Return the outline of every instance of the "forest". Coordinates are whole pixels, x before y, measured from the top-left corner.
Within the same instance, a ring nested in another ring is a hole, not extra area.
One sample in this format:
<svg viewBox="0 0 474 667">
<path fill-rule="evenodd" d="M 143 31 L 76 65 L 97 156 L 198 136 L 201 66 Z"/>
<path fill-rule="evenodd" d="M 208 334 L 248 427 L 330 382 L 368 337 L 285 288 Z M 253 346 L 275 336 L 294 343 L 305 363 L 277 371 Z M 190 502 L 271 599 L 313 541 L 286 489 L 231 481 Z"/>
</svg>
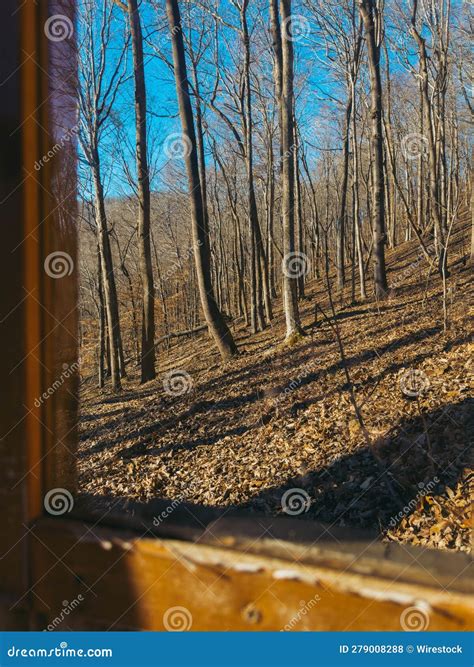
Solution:
<svg viewBox="0 0 474 667">
<path fill-rule="evenodd" d="M 79 178 L 80 363 L 79 489 L 92 497 L 137 500 L 168 499 L 170 507 L 201 505 L 246 511 L 250 515 L 286 516 L 316 520 L 328 526 L 368 528 L 383 540 L 468 552 L 474 428 L 472 342 L 469 313 L 474 257 L 471 168 L 472 70 L 472 3 L 446 0 L 79 0 L 77 17 L 78 65 L 77 123 L 66 139 L 77 141 Z"/>
</svg>

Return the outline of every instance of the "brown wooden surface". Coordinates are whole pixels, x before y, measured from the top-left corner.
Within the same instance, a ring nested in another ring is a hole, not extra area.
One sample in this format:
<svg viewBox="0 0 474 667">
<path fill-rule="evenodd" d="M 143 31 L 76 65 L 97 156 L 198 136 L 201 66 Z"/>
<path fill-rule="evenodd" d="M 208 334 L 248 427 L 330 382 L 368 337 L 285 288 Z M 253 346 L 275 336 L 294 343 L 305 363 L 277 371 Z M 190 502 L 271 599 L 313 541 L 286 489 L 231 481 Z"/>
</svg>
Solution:
<svg viewBox="0 0 474 667">
<path fill-rule="evenodd" d="M 393 578 L 400 582 L 415 583 L 431 587 L 441 586 L 474 596 L 474 580 L 472 576 L 472 557 L 467 554 L 415 547 L 394 543 L 382 543 L 377 533 L 368 530 L 333 526 L 329 527 L 316 521 L 287 517 L 271 517 L 255 514 L 250 515 L 243 509 L 215 508 L 158 499 L 145 503 L 110 497 L 79 495 L 68 518 L 99 524 L 112 530 L 121 528 L 161 539 L 183 540 L 198 544 L 243 551 L 249 553 L 292 560 L 301 564 L 316 565 L 359 573 L 362 559 L 364 573 Z M 153 521 L 157 517 L 165 517 L 164 520 Z"/>
<path fill-rule="evenodd" d="M 184 607 L 192 614 L 192 630 L 279 630 L 285 627 L 304 605 L 319 596 L 320 600 L 311 605 L 295 626 L 295 630 L 401 630 L 400 615 L 407 608 L 420 605 L 427 610 L 430 630 L 466 630 L 473 627 L 472 597 L 460 592 L 447 591 L 443 585 L 429 586 L 404 582 L 401 578 L 377 575 L 374 564 L 361 557 L 358 561 L 358 573 L 344 569 L 297 562 L 291 557 L 256 554 L 244 549 L 222 548 L 178 540 L 137 539 L 133 532 L 104 529 L 97 525 L 49 520 L 41 520 L 33 531 L 35 594 L 33 603 L 45 626 L 60 613 L 64 600 L 71 601 L 81 594 L 84 600 L 67 619 L 67 626 L 77 629 L 130 629 L 163 630 L 163 616 L 168 609 L 177 606 Z M 220 540 L 232 544 L 233 536 Z"/>
<path fill-rule="evenodd" d="M 35 333 L 33 322 L 31 330 L 26 327 L 26 275 L 31 267 L 27 265 L 24 242 L 25 230 L 22 223 L 29 224 L 35 200 L 26 198 L 30 181 L 23 168 L 22 149 L 26 140 L 34 142 L 30 124 L 21 124 L 22 114 L 35 103 L 34 86 L 26 91 L 22 85 L 22 72 L 31 68 L 31 61 L 19 50 L 20 41 L 28 54 L 33 46 L 32 24 L 26 24 L 21 32 L 18 3 L 13 0 L 6 0 L 0 4 L 0 17 L 3 30 L 0 64 L 0 79 L 2 94 L 0 109 L 0 159 L 1 169 L 0 182 L 1 238 L 0 249 L 0 335 L 1 339 L 0 372 L 1 399 L 0 404 L 0 544 L 0 617 L 5 621 L 13 602 L 27 584 L 25 524 L 28 518 L 27 493 L 27 464 L 26 433 L 28 428 L 25 405 L 26 368 L 23 362 L 28 341 L 24 336 Z M 34 384 L 35 378 L 31 376 L 27 379 Z M 32 10 L 32 2 L 27 9 Z"/>
<path fill-rule="evenodd" d="M 42 393 L 59 380 L 61 384 L 43 404 L 42 416 L 44 444 L 43 455 L 47 456 L 47 464 L 44 468 L 43 493 L 57 487 L 74 491 L 76 471 L 75 458 L 77 419 L 78 372 L 73 372 L 67 379 L 64 372 L 78 361 L 78 283 L 79 269 L 77 255 L 77 142 L 75 128 L 77 124 L 77 70 L 75 41 L 72 37 L 61 41 L 40 40 L 41 56 L 49 76 L 41 76 L 41 99 L 45 101 L 37 111 L 38 121 L 46 131 L 41 133 L 43 156 L 52 145 L 61 147 L 41 169 L 42 187 L 41 233 L 42 237 L 39 305 L 42 321 L 42 388 Z M 44 259 L 58 251 L 67 254 L 71 272 L 59 278 L 49 276 L 43 268 Z M 67 0 L 49 0 L 49 15 L 59 14 L 67 18 L 74 26 L 75 14 L 74 2 Z M 63 141 L 64 132 L 71 132 L 71 141 Z"/>
<path fill-rule="evenodd" d="M 0 5 L 3 34 L 0 81 L 2 92 L 2 104 L 0 108 L 1 161 L 0 192 L 2 231 L 0 250 L 1 281 L 4 287 L 0 292 L 0 384 L 2 391 L 0 406 L 0 593 L 0 627 L 15 627 L 17 617 L 23 627 L 29 605 L 29 585 L 28 522 L 43 512 L 44 491 L 72 479 L 75 467 L 70 453 L 76 414 L 76 402 L 73 395 L 75 379 L 64 383 L 54 396 L 41 404 L 38 399 L 60 373 L 64 363 L 71 363 L 76 354 L 76 273 L 59 281 L 48 277 L 44 268 L 45 257 L 53 250 L 67 251 L 75 258 L 75 230 L 68 222 L 67 212 L 75 202 L 75 158 L 71 159 L 71 150 L 61 150 L 54 159 L 37 168 L 37 163 L 57 141 L 51 125 L 51 105 L 61 106 L 63 118 L 74 98 L 55 100 L 52 61 L 57 62 L 55 76 L 67 77 L 74 68 L 74 57 L 65 58 L 65 49 L 74 51 L 74 43 L 51 43 L 46 38 L 44 24 L 48 14 L 48 2 L 4 0 Z M 74 4 L 65 0 L 54 5 L 69 17 Z M 67 196 L 53 179 L 59 172 L 64 186 L 65 174 L 69 177 Z M 46 464 L 46 445 L 57 454 Z"/>
</svg>

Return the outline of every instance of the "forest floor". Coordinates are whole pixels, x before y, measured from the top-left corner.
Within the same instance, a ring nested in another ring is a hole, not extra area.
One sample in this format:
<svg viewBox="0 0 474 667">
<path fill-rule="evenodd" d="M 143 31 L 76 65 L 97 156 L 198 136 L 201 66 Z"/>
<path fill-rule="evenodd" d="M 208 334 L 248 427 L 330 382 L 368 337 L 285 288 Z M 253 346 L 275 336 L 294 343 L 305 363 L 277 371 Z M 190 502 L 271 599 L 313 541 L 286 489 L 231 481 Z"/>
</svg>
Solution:
<svg viewBox="0 0 474 667">
<path fill-rule="evenodd" d="M 440 276 L 429 273 L 416 241 L 406 243 L 387 253 L 389 284 L 397 287 L 389 299 L 378 304 L 373 299 L 350 305 L 350 290 L 336 300 L 334 322 L 324 280 L 308 282 L 305 299 L 299 303 L 306 335 L 292 347 L 283 347 L 284 325 L 280 301 L 276 301 L 273 325 L 257 335 L 250 336 L 243 323 L 234 323 L 233 330 L 241 355 L 222 366 L 206 332 L 179 341 L 157 356 L 158 377 L 141 387 L 137 368 L 130 369 L 121 394 L 96 389 L 96 379 L 82 369 L 79 459 L 79 490 L 85 493 L 146 501 L 159 497 L 218 507 L 238 507 L 271 515 L 291 515 L 318 520 L 328 525 L 376 528 L 382 539 L 446 549 L 469 550 L 472 462 L 469 447 L 474 441 L 473 345 L 468 309 L 473 274 L 464 261 L 468 254 L 470 227 L 465 223 L 452 237 L 448 299 L 449 329 L 443 333 L 443 291 Z M 346 366 L 365 429 L 361 428 L 351 401 L 351 394 L 334 329 L 336 322 L 342 340 Z M 420 395 L 409 397 L 413 370 Z M 169 380 L 169 373 L 184 372 L 181 379 Z M 327 314 L 327 320 L 319 312 L 315 323 L 315 304 Z"/>
</svg>

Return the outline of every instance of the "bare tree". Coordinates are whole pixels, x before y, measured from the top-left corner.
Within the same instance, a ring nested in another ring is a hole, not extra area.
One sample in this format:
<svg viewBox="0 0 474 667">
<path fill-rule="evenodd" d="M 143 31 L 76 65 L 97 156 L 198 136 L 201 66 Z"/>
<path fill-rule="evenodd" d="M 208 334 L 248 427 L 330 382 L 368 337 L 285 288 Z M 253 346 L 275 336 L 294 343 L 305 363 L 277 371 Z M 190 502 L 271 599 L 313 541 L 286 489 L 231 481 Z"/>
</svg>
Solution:
<svg viewBox="0 0 474 667">
<path fill-rule="evenodd" d="M 216 303 L 210 274 L 209 241 L 205 222 L 197 152 L 193 113 L 189 90 L 184 44 L 179 6 L 177 0 L 166 0 L 166 6 L 168 20 L 172 43 L 175 80 L 183 135 L 183 141 L 188 145 L 185 154 L 185 159 L 191 208 L 191 217 L 195 260 L 197 277 L 203 312 L 211 334 L 224 361 L 238 352 L 231 333 Z"/>
<path fill-rule="evenodd" d="M 108 59 L 110 52 L 109 46 L 112 38 L 112 3 L 103 0 L 99 11 L 87 2 L 82 5 L 84 33 L 81 49 L 83 56 L 79 62 L 79 104 L 80 124 L 79 141 L 86 161 L 91 171 L 94 193 L 94 200 L 102 278 L 102 285 L 107 319 L 108 341 L 110 352 L 110 372 L 113 390 L 121 389 L 120 377 L 125 374 L 121 336 L 117 292 L 105 203 L 105 196 L 102 178 L 99 146 L 102 132 L 111 112 L 120 87 L 126 76 L 123 65 L 126 51 L 126 40 L 122 45 L 115 62 L 110 63 Z"/>
<path fill-rule="evenodd" d="M 283 261 L 283 289 L 286 326 L 286 340 L 291 343 L 299 336 L 303 334 L 300 321 L 297 297 L 297 289 L 298 271 L 294 270 L 296 257 L 295 252 L 295 218 L 294 214 L 295 196 L 294 146 L 295 142 L 294 113 L 293 57 L 293 46 L 290 23 L 292 19 L 291 8 L 291 0 L 280 0 L 279 10 L 280 14 L 280 26 L 283 25 L 283 30 L 279 30 L 274 16 L 273 23 L 275 33 L 280 33 L 281 43 L 281 89 L 279 98 L 281 131 L 283 237 L 284 256 Z M 280 56 L 278 48 L 275 52 L 276 59 Z"/>
<path fill-rule="evenodd" d="M 344 287 L 345 279 L 345 256 L 346 234 L 348 212 L 350 140 L 351 128 L 354 130 L 351 120 L 355 113 L 355 100 L 356 85 L 360 62 L 362 39 L 362 22 L 359 18 L 355 3 L 349 2 L 340 3 L 329 0 L 324 4 L 311 0 L 305 1 L 314 18 L 321 36 L 317 43 L 321 42 L 321 47 L 325 49 L 327 65 L 337 84 L 342 83 L 345 90 L 345 100 L 340 104 L 343 108 L 342 135 L 342 175 L 341 179 L 339 208 L 336 221 L 336 263 L 337 285 L 340 290 Z"/>
<path fill-rule="evenodd" d="M 150 180 L 147 151 L 147 108 L 145 74 L 143 50 L 143 39 L 140 15 L 137 4 L 137 0 L 127 0 L 127 5 L 132 45 L 133 57 L 135 92 L 136 162 L 138 186 L 138 232 L 140 259 L 140 269 L 143 287 L 142 303 L 141 350 L 140 358 L 141 366 L 141 381 L 145 382 L 155 378 L 155 345 L 154 284 L 150 237 Z"/>
<path fill-rule="evenodd" d="M 258 333 L 270 320 L 281 293 L 288 342 L 303 334 L 298 299 L 317 292 L 326 267 L 332 288 L 347 286 L 349 274 L 352 302 L 359 282 L 361 299 L 367 298 L 367 267 L 374 265 L 376 299 L 387 294 L 385 255 L 392 264 L 392 250 L 402 243 L 416 241 L 432 272 L 439 260 L 445 295 L 450 293 L 447 278 L 447 240 L 457 249 L 459 224 L 472 195 L 468 177 L 471 158 L 466 132 L 470 102 L 464 105 L 467 56 L 452 57 L 466 41 L 461 10 L 449 0 L 383 4 L 382 0 L 303 0 L 304 17 L 293 15 L 291 1 L 269 0 L 266 6 L 247 0 L 148 3 L 138 0 L 80 0 L 84 25 L 79 31 L 85 56 L 81 61 L 81 155 L 89 180 L 80 197 L 92 206 L 87 229 L 90 251 L 83 277 L 84 312 L 95 322 L 94 359 L 98 353 L 101 384 L 111 377 L 116 388 L 124 368 L 123 356 L 141 366 L 141 381 L 154 377 L 156 344 L 169 350 L 177 340 L 208 328 L 224 359 L 237 351 L 224 313 Z M 145 88 L 145 74 L 169 86 L 157 57 L 174 73 L 185 161 L 163 160 L 160 133 L 176 112 Z M 305 46 L 292 32 L 311 19 Z M 406 139 L 421 136 L 421 152 L 407 150 Z M 145 34 L 155 55 L 145 65 L 143 51 Z M 313 267 L 306 277 L 301 264 L 310 259 Z M 146 24 L 154 11 L 152 28 Z"/>
<path fill-rule="evenodd" d="M 387 283 L 385 259 L 385 245 L 386 241 L 385 222 L 385 201 L 382 114 L 382 90 L 380 66 L 380 44 L 382 27 L 380 9 L 377 4 L 376 0 L 359 0 L 359 6 L 364 25 L 367 48 L 371 87 L 371 150 L 372 172 L 372 218 L 375 294 L 378 299 L 384 299 L 387 295 Z"/>
<path fill-rule="evenodd" d="M 424 119 L 424 126 L 428 142 L 430 209 L 438 244 L 439 269 L 441 274 L 447 270 L 446 235 L 447 231 L 445 217 L 446 208 L 443 204 L 445 188 L 444 184 L 445 178 L 445 168 L 444 135 L 444 130 L 442 122 L 444 118 L 445 92 L 447 58 L 446 51 L 449 33 L 444 34 L 445 27 L 439 24 L 438 12 L 433 12 L 432 17 L 435 23 L 431 32 L 434 36 L 438 33 L 437 47 L 435 51 L 439 66 L 434 86 L 435 94 L 430 94 L 429 85 L 429 73 L 428 56 L 426 42 L 418 25 L 418 0 L 413 0 L 411 22 L 411 32 L 418 46 L 420 86 L 423 101 Z M 433 99 L 438 102 L 436 112 L 433 108 Z M 439 12 L 444 15 L 444 1 Z M 450 4 L 448 0 L 448 11 Z"/>
</svg>

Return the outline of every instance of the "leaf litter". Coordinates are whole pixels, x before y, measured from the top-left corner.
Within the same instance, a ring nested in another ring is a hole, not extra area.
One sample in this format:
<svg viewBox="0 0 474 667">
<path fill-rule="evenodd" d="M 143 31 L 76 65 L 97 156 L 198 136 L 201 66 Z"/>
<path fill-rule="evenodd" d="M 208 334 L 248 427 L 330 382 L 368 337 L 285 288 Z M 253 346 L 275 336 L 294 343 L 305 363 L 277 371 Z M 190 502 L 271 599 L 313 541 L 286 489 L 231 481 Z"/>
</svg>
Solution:
<svg viewBox="0 0 474 667">
<path fill-rule="evenodd" d="M 78 481 L 79 491 L 97 496 L 120 497 L 146 502 L 158 497 L 217 507 L 242 507 L 256 515 L 286 516 L 281 496 L 289 489 L 302 489 L 311 500 L 299 516 L 333 526 L 360 527 L 378 530 L 383 540 L 443 549 L 470 551 L 473 478 L 471 451 L 474 433 L 472 340 L 465 300 L 472 276 L 461 260 L 460 242 L 453 248 L 449 331 L 443 333 L 441 280 L 434 275 L 426 293 L 424 276 L 413 275 L 385 302 L 350 303 L 349 290 L 336 302 L 336 314 L 354 394 L 371 448 L 351 404 L 347 382 L 332 325 L 319 316 L 315 323 L 315 303 L 327 313 L 331 312 L 323 281 L 309 281 L 300 309 L 307 335 L 291 348 L 281 344 L 285 330 L 280 303 L 271 327 L 251 337 L 242 322 L 232 323 L 240 355 L 223 366 L 204 333 L 159 353 L 157 379 L 140 386 L 137 369 L 131 368 L 120 395 L 96 388 L 93 368 L 82 368 Z M 389 253 L 391 282 L 416 253 L 415 243 L 408 243 Z M 184 394 L 172 396 L 164 390 L 163 378 L 171 371 L 186 371 L 192 381 Z M 403 391 L 404 374 L 413 369 L 427 380 L 425 389 L 413 398 Z"/>
</svg>

